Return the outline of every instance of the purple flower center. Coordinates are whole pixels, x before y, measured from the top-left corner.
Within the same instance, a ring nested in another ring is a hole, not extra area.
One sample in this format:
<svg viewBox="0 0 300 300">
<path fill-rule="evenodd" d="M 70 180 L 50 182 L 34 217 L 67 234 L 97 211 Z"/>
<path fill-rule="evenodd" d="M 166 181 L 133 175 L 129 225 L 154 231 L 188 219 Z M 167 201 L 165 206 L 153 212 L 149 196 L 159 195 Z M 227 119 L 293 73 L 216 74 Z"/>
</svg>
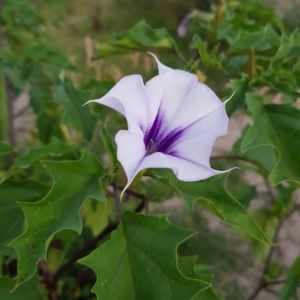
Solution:
<svg viewBox="0 0 300 300">
<path fill-rule="evenodd" d="M 156 152 L 160 152 L 166 154 L 171 154 L 172 156 L 173 151 L 171 151 L 171 147 L 174 143 L 176 141 L 183 135 L 184 129 L 177 128 L 172 130 L 162 130 L 163 119 L 158 112 L 155 120 L 152 125 L 150 129 L 146 132 L 144 140 L 145 145 L 146 149 L 146 155 L 152 154 Z"/>
</svg>

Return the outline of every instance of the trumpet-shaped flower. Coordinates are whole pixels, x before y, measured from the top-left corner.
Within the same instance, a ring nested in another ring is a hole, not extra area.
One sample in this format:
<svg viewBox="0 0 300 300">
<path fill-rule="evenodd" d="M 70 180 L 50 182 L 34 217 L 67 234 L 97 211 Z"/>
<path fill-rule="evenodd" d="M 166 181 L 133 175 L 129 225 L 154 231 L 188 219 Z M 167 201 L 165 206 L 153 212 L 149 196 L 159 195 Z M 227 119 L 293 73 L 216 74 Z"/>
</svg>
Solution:
<svg viewBox="0 0 300 300">
<path fill-rule="evenodd" d="M 126 189 L 141 170 L 149 168 L 167 168 L 172 169 L 176 176 L 183 181 L 198 181 L 225 172 L 215 170 L 210 167 L 210 155 L 216 138 L 227 133 L 228 119 L 225 109 L 225 102 L 221 102 L 212 90 L 204 84 L 198 82 L 198 78 L 193 74 L 179 70 L 174 70 L 161 64 L 155 56 L 158 66 L 159 74 L 145 84 L 140 75 L 131 75 L 123 78 L 102 98 L 89 101 L 105 105 L 117 111 L 127 119 L 128 129 L 119 131 L 115 138 L 117 146 L 117 156 L 124 169 L 128 179 Z"/>
</svg>

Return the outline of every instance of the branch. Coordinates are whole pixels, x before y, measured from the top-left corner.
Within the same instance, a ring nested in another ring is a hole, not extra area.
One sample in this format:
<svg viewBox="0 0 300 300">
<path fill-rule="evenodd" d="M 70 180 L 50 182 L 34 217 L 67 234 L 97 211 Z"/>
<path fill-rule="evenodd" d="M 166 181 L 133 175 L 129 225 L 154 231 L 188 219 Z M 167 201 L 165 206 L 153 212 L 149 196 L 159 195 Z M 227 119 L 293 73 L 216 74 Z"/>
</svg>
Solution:
<svg viewBox="0 0 300 300">
<path fill-rule="evenodd" d="M 248 300 L 254 300 L 261 290 L 270 285 L 280 284 L 285 283 L 286 280 L 280 280 L 268 282 L 265 279 L 265 275 L 266 275 L 271 263 L 272 256 L 275 250 L 275 246 L 272 246 L 269 251 L 263 270 L 261 278 L 258 285 L 250 295 L 247 299 Z M 282 227 L 284 222 L 295 212 L 300 209 L 300 204 L 296 204 L 291 211 L 287 214 L 279 217 L 279 221 L 275 230 L 275 232 L 273 238 L 273 243 L 278 243 L 279 233 Z"/>
</svg>

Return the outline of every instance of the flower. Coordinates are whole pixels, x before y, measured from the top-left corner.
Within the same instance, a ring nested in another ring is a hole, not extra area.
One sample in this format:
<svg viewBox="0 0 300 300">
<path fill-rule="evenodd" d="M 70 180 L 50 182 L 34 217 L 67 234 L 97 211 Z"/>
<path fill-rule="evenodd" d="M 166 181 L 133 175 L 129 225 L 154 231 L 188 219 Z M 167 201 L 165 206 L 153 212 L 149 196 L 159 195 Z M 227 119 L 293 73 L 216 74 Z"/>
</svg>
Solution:
<svg viewBox="0 0 300 300">
<path fill-rule="evenodd" d="M 89 101 L 105 105 L 117 111 L 127 119 L 128 129 L 119 131 L 115 138 L 117 146 L 117 156 L 124 169 L 127 176 L 128 182 L 124 190 L 128 187 L 138 173 L 142 170 L 149 168 L 171 168 L 180 181 L 195 181 L 202 180 L 226 171 L 218 171 L 210 168 L 210 155 L 216 138 L 227 133 L 228 119 L 225 109 L 225 102 L 222 103 L 212 90 L 204 84 L 199 82 L 197 76 L 186 71 L 174 70 L 161 64 L 157 58 L 153 55 L 157 61 L 159 74 L 144 84 L 141 75 L 131 75 L 123 78 L 102 98 Z"/>
</svg>

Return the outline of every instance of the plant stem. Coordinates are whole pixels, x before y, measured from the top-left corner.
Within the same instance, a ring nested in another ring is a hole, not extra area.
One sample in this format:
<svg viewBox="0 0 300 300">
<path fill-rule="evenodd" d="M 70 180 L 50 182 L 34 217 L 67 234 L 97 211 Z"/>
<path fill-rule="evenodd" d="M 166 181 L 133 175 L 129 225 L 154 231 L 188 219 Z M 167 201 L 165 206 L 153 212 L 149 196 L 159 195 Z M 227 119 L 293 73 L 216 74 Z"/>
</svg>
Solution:
<svg viewBox="0 0 300 300">
<path fill-rule="evenodd" d="M 118 222 L 122 222 L 122 213 L 121 208 L 120 199 L 118 195 L 118 188 L 116 182 L 117 181 L 113 181 L 112 183 L 113 191 L 115 202 L 118 219 Z"/>
</svg>

